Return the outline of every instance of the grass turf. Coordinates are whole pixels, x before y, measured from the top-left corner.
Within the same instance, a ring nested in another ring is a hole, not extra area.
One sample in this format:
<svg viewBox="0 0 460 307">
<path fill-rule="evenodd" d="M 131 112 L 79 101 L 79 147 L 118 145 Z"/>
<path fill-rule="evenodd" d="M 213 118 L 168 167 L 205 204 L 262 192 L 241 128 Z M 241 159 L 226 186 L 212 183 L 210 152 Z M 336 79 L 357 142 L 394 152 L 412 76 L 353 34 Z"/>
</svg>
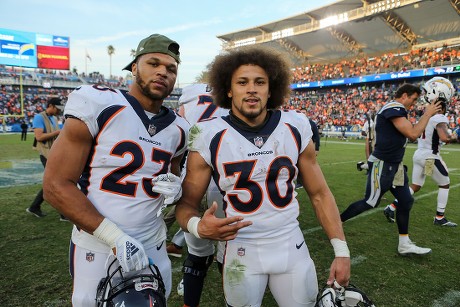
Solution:
<svg viewBox="0 0 460 307">
<path fill-rule="evenodd" d="M 460 287 L 458 283 L 458 273 L 460 266 L 459 248 L 460 244 L 459 228 L 443 228 L 434 226 L 432 222 L 436 209 L 437 188 L 429 178 L 424 187 L 416 195 L 410 223 L 410 238 L 419 245 L 433 248 L 432 254 L 424 257 L 402 257 L 397 254 L 398 235 L 396 225 L 387 222 L 382 212 L 385 205 L 393 200 L 393 196 L 387 192 L 380 206 L 344 223 L 344 228 L 352 257 L 352 282 L 365 291 L 377 306 L 460 306 Z M 71 306 L 70 299 L 72 289 L 70 276 L 68 272 L 68 252 L 71 224 L 59 221 L 59 214 L 45 202 L 43 209 L 49 215 L 40 219 L 24 212 L 42 186 L 38 184 L 16 185 L 0 188 L 1 197 L 0 208 L 0 256 L 0 288 L 1 306 Z M 340 211 L 344 210 L 350 203 L 363 197 L 366 175 L 356 170 L 356 162 L 364 158 L 364 142 L 352 140 L 348 142 L 323 138 L 318 159 L 330 187 L 336 199 Z M 301 202 L 301 213 L 299 220 L 317 270 L 320 288 L 327 278 L 329 266 L 333 256 L 332 248 L 315 218 L 306 193 L 300 188 L 298 197 Z M 445 217 L 460 223 L 460 209 L 458 205 L 460 197 L 460 145 L 454 144 L 443 147 L 443 156 L 450 170 L 451 188 Z M 15 165 L 21 165 L 21 161 L 34 159 L 38 161 L 38 153 L 31 148 L 32 140 L 21 143 L 19 135 L 0 135 L 0 165 L 13 161 Z M 202 307 L 224 306 L 220 276 L 214 264 L 209 270 L 201 302 Z M 167 306 L 182 306 L 182 301 L 176 292 L 176 287 L 181 278 L 182 259 L 172 258 L 173 272 L 173 289 Z M 410 174 L 415 145 L 409 144 L 404 162 L 408 165 Z M 267 289 L 262 306 L 277 306 Z M 177 228 L 175 224 L 170 231 L 171 237 Z M 17 176 L 28 176 L 19 172 Z"/>
</svg>

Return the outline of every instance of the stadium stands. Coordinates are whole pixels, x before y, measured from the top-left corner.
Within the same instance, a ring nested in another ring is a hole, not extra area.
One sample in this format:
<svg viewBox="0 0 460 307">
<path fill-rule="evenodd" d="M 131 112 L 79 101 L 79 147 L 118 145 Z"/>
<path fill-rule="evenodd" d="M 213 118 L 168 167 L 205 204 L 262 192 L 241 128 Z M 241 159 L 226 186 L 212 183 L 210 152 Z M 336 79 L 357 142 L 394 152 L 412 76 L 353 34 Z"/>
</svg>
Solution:
<svg viewBox="0 0 460 307">
<path fill-rule="evenodd" d="M 300 110 L 305 110 L 307 115 L 317 122 L 324 132 L 334 135 L 341 135 L 342 127 L 345 127 L 348 135 L 354 137 L 360 137 L 361 128 L 365 120 L 365 115 L 370 109 L 377 110 L 392 96 L 394 90 L 403 82 L 409 81 L 402 79 L 391 82 L 378 82 L 365 84 L 345 85 L 335 87 L 294 90 L 291 97 L 285 104 L 285 108 Z M 444 46 L 439 48 L 422 48 L 402 54 L 383 53 L 381 56 L 368 58 L 357 58 L 353 60 L 343 60 L 336 63 L 314 64 L 293 69 L 293 79 L 296 83 L 342 78 L 353 76 L 363 76 L 371 74 L 405 71 L 440 65 L 455 65 L 460 63 L 460 46 Z M 128 81 L 121 77 L 109 80 L 97 72 L 78 75 L 70 72 L 33 70 L 23 70 L 22 75 L 23 82 L 24 114 L 26 122 L 31 123 L 35 114 L 42 111 L 48 98 L 52 96 L 58 96 L 64 98 L 76 87 L 82 84 L 97 84 L 117 88 L 127 88 Z M 17 68 L 0 66 L 0 115 L 9 115 L 0 119 L 1 123 L 0 130 L 20 132 L 21 112 L 19 79 L 21 71 Z M 460 127 L 460 97 L 457 93 L 448 112 L 452 130 Z M 421 108 L 411 110 L 413 117 L 421 116 Z M 458 87 L 460 73 L 451 75 Z M 423 79 L 415 78 L 412 82 L 420 83 Z M 176 90 L 174 95 L 180 95 L 180 90 Z M 6 125 L 2 124 L 5 119 Z"/>
<path fill-rule="evenodd" d="M 384 83 L 372 86 L 368 85 L 344 86 L 337 88 L 328 88 L 305 91 L 294 91 L 291 97 L 285 107 L 291 109 L 306 110 L 306 115 L 316 122 L 322 129 L 323 133 L 327 133 L 331 136 L 337 136 L 341 135 L 342 127 L 345 127 L 348 136 L 359 138 L 361 129 L 365 121 L 365 116 L 368 111 L 380 109 L 384 105 L 386 101 L 392 97 L 395 91 L 402 81 L 387 85 Z M 447 111 L 450 122 L 450 128 L 453 130 L 460 127 L 460 96 L 458 92 L 453 98 L 451 105 Z M 423 111 L 423 106 L 418 106 L 410 111 L 410 118 L 415 119 L 421 116 Z"/>
<path fill-rule="evenodd" d="M 294 83 L 318 81 L 330 79 L 334 79 L 384 73 L 404 71 L 437 66 L 460 64 L 460 46 L 455 46 L 451 47 L 445 46 L 440 47 L 420 48 L 399 54 L 395 54 L 390 52 L 374 57 L 367 58 L 365 57 L 357 57 L 353 59 L 345 59 L 338 62 L 321 64 L 317 63 L 295 68 L 294 73 Z"/>
</svg>

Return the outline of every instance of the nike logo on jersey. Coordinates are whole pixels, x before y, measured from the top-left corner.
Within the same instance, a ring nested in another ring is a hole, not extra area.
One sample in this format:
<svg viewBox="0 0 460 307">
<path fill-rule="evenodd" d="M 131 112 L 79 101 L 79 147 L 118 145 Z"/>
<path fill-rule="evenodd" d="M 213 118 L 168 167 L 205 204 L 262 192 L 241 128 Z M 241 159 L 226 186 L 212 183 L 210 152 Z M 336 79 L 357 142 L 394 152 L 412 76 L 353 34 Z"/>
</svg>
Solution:
<svg viewBox="0 0 460 307">
<path fill-rule="evenodd" d="M 303 243 L 297 244 L 296 243 L 296 248 L 299 249 L 300 249 L 302 245 L 303 245 L 305 241 L 301 242 Z"/>
<path fill-rule="evenodd" d="M 163 245 L 164 241 L 160 244 L 160 245 L 155 248 L 159 251 Z"/>
</svg>

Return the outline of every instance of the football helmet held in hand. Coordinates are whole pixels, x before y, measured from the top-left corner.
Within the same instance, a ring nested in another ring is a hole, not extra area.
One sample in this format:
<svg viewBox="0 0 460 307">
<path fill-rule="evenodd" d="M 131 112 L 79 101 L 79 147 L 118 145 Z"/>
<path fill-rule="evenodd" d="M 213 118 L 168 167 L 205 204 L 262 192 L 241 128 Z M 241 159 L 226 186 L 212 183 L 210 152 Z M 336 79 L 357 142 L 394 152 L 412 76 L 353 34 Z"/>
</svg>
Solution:
<svg viewBox="0 0 460 307">
<path fill-rule="evenodd" d="M 130 306 L 135 307 L 141 306 L 158 307 L 166 307 L 165 288 L 159 269 L 153 263 L 149 267 L 150 272 L 143 272 L 127 274 L 123 271 L 121 266 L 116 267 L 116 258 L 109 266 L 107 270 L 107 276 L 101 279 L 97 288 L 96 301 L 98 307 Z"/>
<path fill-rule="evenodd" d="M 332 287 L 326 286 L 318 293 L 317 300 L 315 306 L 316 307 L 331 307 L 340 306 L 336 304 L 337 295 L 336 291 Z"/>
<path fill-rule="evenodd" d="M 358 289 L 355 285 L 350 284 L 350 285 L 341 289 L 334 289 L 327 285 L 320 291 L 317 297 L 317 301 L 314 307 L 350 307 L 354 306 L 369 307 L 376 307 L 373 303 L 362 290 Z"/>
<path fill-rule="evenodd" d="M 423 99 L 426 103 L 433 103 L 439 100 L 443 101 L 444 103 L 448 103 L 454 94 L 455 90 L 453 85 L 448 79 L 441 77 L 434 77 L 426 82 L 422 87 L 422 91 Z"/>
</svg>

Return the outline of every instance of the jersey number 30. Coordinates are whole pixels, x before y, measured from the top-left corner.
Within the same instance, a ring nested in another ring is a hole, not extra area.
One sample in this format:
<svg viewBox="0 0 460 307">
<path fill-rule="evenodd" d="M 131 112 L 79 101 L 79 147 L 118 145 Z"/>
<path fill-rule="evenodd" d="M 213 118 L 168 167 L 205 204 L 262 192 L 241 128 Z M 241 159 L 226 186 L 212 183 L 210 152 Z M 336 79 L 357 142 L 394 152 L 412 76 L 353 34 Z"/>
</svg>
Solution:
<svg viewBox="0 0 460 307">
<path fill-rule="evenodd" d="M 227 177 L 239 174 L 234 185 L 234 190 L 246 190 L 251 196 L 249 201 L 245 202 L 240 199 L 237 194 L 228 193 L 228 199 L 235 209 L 243 213 L 248 213 L 256 211 L 262 205 L 263 199 L 263 189 L 258 182 L 251 180 L 251 176 L 253 172 L 256 160 L 248 160 L 235 163 L 224 164 L 225 174 Z M 287 206 L 292 201 L 294 188 L 293 180 L 295 173 L 295 169 L 290 158 L 280 156 L 273 160 L 268 170 L 264 184 L 270 201 L 275 207 L 282 208 Z M 288 170 L 288 177 L 286 181 L 286 191 L 284 197 L 280 192 L 279 188 L 283 182 L 279 181 L 279 175 L 282 169 Z"/>
</svg>

